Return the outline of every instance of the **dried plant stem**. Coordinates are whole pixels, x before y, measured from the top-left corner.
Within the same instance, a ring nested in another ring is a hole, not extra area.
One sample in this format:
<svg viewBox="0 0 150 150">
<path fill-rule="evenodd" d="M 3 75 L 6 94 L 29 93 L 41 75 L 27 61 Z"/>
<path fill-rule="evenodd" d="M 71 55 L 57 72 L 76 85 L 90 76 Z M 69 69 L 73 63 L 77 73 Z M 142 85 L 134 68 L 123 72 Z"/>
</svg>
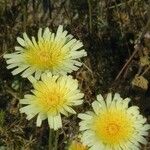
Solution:
<svg viewBox="0 0 150 150">
<path fill-rule="evenodd" d="M 6 84 L 6 92 L 10 94 L 11 96 L 17 100 L 20 100 L 20 96 L 15 92 L 8 86 Z"/>
<path fill-rule="evenodd" d="M 150 21 L 150 16 L 149 14 L 149 19 L 144 29 L 143 30 L 142 34 L 141 35 L 137 41 L 136 47 L 134 51 L 128 60 L 118 74 L 115 80 L 118 80 L 119 78 L 122 74 L 125 69 L 130 63 L 134 57 L 136 53 L 140 50 L 141 46 L 141 41 L 145 34 L 148 29 L 149 31 Z M 150 13 L 150 8 L 149 11 Z"/>
<path fill-rule="evenodd" d="M 21 0 L 21 6 L 23 19 L 22 26 L 23 24 L 23 31 L 26 31 L 27 19 L 27 4 L 29 3 L 24 0 Z"/>
<path fill-rule="evenodd" d="M 142 76 L 149 71 L 150 67 L 150 64 L 141 75 Z"/>
<path fill-rule="evenodd" d="M 124 70 L 129 64 L 135 55 L 138 51 L 138 49 L 135 49 L 135 50 L 132 54 L 129 59 L 123 67 L 117 76 L 115 80 L 119 79 L 119 78 L 123 72 Z"/>
<path fill-rule="evenodd" d="M 88 4 L 89 12 L 89 25 L 90 33 L 92 33 L 92 11 L 91 0 L 88 0 Z"/>
</svg>

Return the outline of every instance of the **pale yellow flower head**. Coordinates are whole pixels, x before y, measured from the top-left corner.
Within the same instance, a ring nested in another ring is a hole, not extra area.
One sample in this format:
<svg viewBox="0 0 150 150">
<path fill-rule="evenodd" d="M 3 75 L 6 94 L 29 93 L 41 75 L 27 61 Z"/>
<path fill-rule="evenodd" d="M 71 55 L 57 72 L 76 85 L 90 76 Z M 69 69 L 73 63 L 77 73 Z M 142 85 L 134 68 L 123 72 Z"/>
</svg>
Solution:
<svg viewBox="0 0 150 150">
<path fill-rule="evenodd" d="M 78 117 L 83 120 L 79 123 L 80 127 L 80 131 L 82 132 L 82 136 L 81 139 L 83 143 L 84 144 L 90 147 L 89 150 L 139 150 L 141 146 L 140 144 L 146 144 L 147 142 L 145 137 L 148 135 L 148 130 L 150 129 L 150 125 L 146 123 L 146 118 L 145 118 L 140 114 L 139 109 L 137 106 L 128 107 L 128 104 L 130 100 L 129 98 L 123 99 L 122 99 L 118 93 L 116 93 L 113 98 L 111 93 L 109 93 L 106 98 L 105 101 L 101 95 L 97 95 L 97 100 L 92 103 L 93 112 L 91 111 L 84 113 L 79 114 Z"/>
<path fill-rule="evenodd" d="M 5 54 L 4 57 L 5 58 L 8 65 L 7 67 L 8 69 L 12 69 L 13 68 L 12 74 L 15 75 L 21 73 L 22 77 L 27 77 L 31 75 L 32 75 L 37 79 L 39 79 L 42 73 L 49 72 L 53 74 L 59 74 L 63 75 L 78 70 L 78 69 L 82 64 L 78 59 L 87 55 L 87 54 L 84 49 L 82 49 L 83 45 L 80 41 L 76 39 L 71 35 L 67 35 L 68 31 L 63 31 L 63 27 L 64 26 L 60 25 L 57 30 L 56 34 L 51 32 L 50 32 L 49 28 L 42 29 L 40 28 L 38 32 L 38 36 L 37 41 L 35 37 L 29 38 L 27 34 L 23 32 L 23 38 L 18 37 L 17 40 L 20 45 L 15 47 L 16 52 L 15 52 L 11 54 Z"/>
<path fill-rule="evenodd" d="M 27 106 L 22 107 L 20 110 L 21 113 L 25 113 L 27 116 L 28 121 L 37 115 L 37 123 L 36 121 L 37 126 L 41 126 L 42 121 L 48 117 L 48 121 L 50 128 L 56 130 L 62 127 L 61 114 L 68 116 L 69 112 L 71 114 L 76 114 L 76 112 L 71 108 L 74 106 L 81 105 L 83 101 L 82 99 L 84 95 L 78 88 L 78 81 L 72 78 L 72 76 L 57 76 L 59 75 L 51 76 L 53 75 L 49 73 L 47 74 L 42 74 L 41 79 L 40 81 L 34 81 L 33 84 L 34 90 L 32 90 L 32 94 L 28 94 L 24 96 L 24 99 L 20 100 L 20 104 L 24 104 Z"/>
<path fill-rule="evenodd" d="M 88 150 L 87 146 L 83 145 L 82 143 L 75 140 L 73 141 L 72 141 L 70 145 L 68 150 Z"/>
</svg>

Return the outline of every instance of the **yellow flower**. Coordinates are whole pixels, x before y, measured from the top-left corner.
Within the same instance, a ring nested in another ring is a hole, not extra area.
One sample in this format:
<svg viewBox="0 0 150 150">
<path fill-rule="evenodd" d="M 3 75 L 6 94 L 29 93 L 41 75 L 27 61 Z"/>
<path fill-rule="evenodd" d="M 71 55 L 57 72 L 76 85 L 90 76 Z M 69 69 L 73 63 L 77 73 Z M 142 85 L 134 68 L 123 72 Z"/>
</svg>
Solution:
<svg viewBox="0 0 150 150">
<path fill-rule="evenodd" d="M 88 148 L 80 142 L 73 140 L 75 141 L 72 141 L 71 145 L 70 145 L 68 150 L 88 150 Z"/>
<path fill-rule="evenodd" d="M 61 115 L 59 114 L 65 114 L 63 115 L 68 116 L 68 112 L 73 114 L 77 113 L 72 109 L 72 106 L 76 106 L 82 104 L 83 100 L 82 99 L 84 95 L 78 88 L 78 81 L 74 79 L 72 79 L 72 76 L 60 76 L 56 75 L 54 76 L 50 73 L 47 74 L 42 74 L 41 79 L 41 81 L 39 81 L 33 82 L 34 91 L 33 89 L 32 92 L 34 94 L 28 94 L 24 96 L 24 99 L 20 100 L 21 105 L 22 104 L 26 104 L 27 106 L 21 108 L 20 110 L 21 112 L 26 114 L 27 115 L 27 119 L 29 120 L 35 116 L 37 115 L 37 126 L 41 126 L 42 120 L 48 118 L 49 127 L 55 130 L 56 130 L 62 127 Z"/>
<path fill-rule="evenodd" d="M 27 77 L 33 75 L 37 79 L 39 79 L 42 73 L 46 72 L 50 72 L 53 74 L 59 74 L 63 75 L 79 69 L 77 68 L 83 64 L 77 60 L 76 59 L 80 58 L 87 55 L 87 54 L 84 49 L 82 49 L 83 45 L 80 41 L 75 39 L 71 34 L 67 35 L 67 31 L 63 31 L 63 27 L 64 26 L 60 25 L 57 30 L 56 36 L 54 33 L 50 32 L 49 28 L 45 28 L 43 33 L 41 28 L 39 29 L 38 34 L 37 42 L 35 38 L 36 37 L 29 38 L 26 33 L 23 34 L 23 38 L 18 37 L 17 40 L 20 45 L 15 47 L 16 52 L 15 52 L 11 54 L 5 54 L 4 57 L 5 58 L 8 65 L 7 68 L 10 69 L 15 68 L 12 72 L 13 75 L 15 75 L 22 72 L 22 77 Z"/>
<path fill-rule="evenodd" d="M 148 134 L 148 130 L 150 129 L 150 125 L 146 124 L 146 120 L 143 116 L 139 114 L 139 108 L 136 106 L 128 107 L 128 104 L 130 100 L 131 99 L 127 98 L 123 100 L 120 96 L 120 95 L 116 93 L 113 98 L 111 93 L 107 94 L 106 102 L 101 95 L 97 95 L 97 100 L 92 103 L 92 105 L 94 112 L 91 111 L 84 113 L 79 114 L 78 117 L 83 120 L 79 123 L 80 127 L 80 131 L 83 132 L 81 137 L 83 144 L 84 144 L 90 147 L 90 150 L 139 150 L 140 148 L 140 143 L 142 144 L 146 144 L 147 142 L 145 138 Z"/>
</svg>

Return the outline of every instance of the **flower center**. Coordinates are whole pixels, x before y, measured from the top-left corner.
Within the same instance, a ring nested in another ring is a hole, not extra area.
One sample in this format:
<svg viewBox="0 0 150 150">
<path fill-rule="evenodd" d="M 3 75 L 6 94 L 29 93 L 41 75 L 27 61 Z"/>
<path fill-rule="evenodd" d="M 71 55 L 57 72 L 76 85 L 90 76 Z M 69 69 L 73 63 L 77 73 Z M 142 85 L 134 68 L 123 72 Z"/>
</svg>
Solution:
<svg viewBox="0 0 150 150">
<path fill-rule="evenodd" d="M 42 62 L 42 61 L 46 63 L 49 59 L 49 55 L 48 52 L 44 51 L 38 51 L 40 52 L 36 54 L 38 55 L 41 62 Z"/>
<path fill-rule="evenodd" d="M 114 136 L 116 133 L 117 135 L 120 129 L 120 127 L 115 123 L 112 123 L 108 124 L 108 125 L 106 129 L 109 135 Z"/>
<path fill-rule="evenodd" d="M 124 112 L 120 110 L 109 110 L 111 111 L 107 111 L 104 113 L 99 115 L 94 118 L 93 129 L 94 130 L 97 137 L 101 141 L 102 141 L 107 144 L 113 145 L 118 144 L 122 141 L 124 141 L 130 138 L 133 134 L 133 130 L 131 118 Z"/>
<path fill-rule="evenodd" d="M 66 101 L 65 93 L 66 91 L 65 87 L 63 90 L 60 90 L 58 86 L 56 84 L 54 85 L 53 86 L 49 88 L 45 87 L 46 88 L 42 87 L 42 89 L 38 89 L 38 91 L 36 91 L 37 102 L 36 100 L 36 102 L 39 107 L 43 109 L 42 110 L 46 113 L 47 112 L 55 112 L 59 110 L 61 107 L 62 109 L 62 107 Z"/>
<path fill-rule="evenodd" d="M 28 64 L 33 66 L 42 70 L 51 69 L 55 68 L 62 64 L 63 59 L 65 59 L 65 53 L 64 49 L 62 53 L 62 49 L 60 44 L 55 42 L 50 42 L 44 41 L 46 42 L 39 41 L 39 42 L 35 47 L 31 46 L 27 48 L 26 49 L 25 54 L 24 52 L 24 57 L 26 61 Z"/>
</svg>

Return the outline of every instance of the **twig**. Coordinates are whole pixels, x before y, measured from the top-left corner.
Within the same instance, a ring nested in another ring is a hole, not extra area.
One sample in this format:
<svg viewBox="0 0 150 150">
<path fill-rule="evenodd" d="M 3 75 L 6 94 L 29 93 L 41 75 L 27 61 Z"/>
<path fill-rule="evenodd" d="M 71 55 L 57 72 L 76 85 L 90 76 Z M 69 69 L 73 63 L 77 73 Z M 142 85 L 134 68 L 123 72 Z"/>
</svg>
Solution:
<svg viewBox="0 0 150 150">
<path fill-rule="evenodd" d="M 82 61 L 83 66 L 92 74 L 93 74 L 92 70 L 84 63 Z"/>
<path fill-rule="evenodd" d="M 135 55 L 140 49 L 141 45 L 141 41 L 143 38 L 150 25 L 150 16 L 149 19 L 144 29 L 143 30 L 142 34 L 141 35 L 137 41 L 136 47 L 134 51 L 130 57 L 121 70 L 118 74 L 115 80 L 115 81 L 118 80 L 121 75 L 125 69 L 129 64 Z"/>
<path fill-rule="evenodd" d="M 142 77 L 150 68 L 150 64 L 141 75 Z"/>
<path fill-rule="evenodd" d="M 17 95 L 17 94 L 12 91 L 13 90 L 7 89 L 6 88 L 6 92 L 13 96 L 16 100 L 20 100 L 20 99 Z"/>
<path fill-rule="evenodd" d="M 128 66 L 132 59 L 138 51 L 138 49 L 135 49 L 135 50 L 132 54 L 129 59 L 125 64 L 121 70 L 118 74 L 115 80 L 117 80 L 121 75 L 126 67 Z"/>
<path fill-rule="evenodd" d="M 124 6 L 125 5 L 125 1 L 124 3 L 117 4 L 118 7 Z M 113 9 L 117 6 L 114 5 L 107 8 L 112 9 Z"/>
</svg>

